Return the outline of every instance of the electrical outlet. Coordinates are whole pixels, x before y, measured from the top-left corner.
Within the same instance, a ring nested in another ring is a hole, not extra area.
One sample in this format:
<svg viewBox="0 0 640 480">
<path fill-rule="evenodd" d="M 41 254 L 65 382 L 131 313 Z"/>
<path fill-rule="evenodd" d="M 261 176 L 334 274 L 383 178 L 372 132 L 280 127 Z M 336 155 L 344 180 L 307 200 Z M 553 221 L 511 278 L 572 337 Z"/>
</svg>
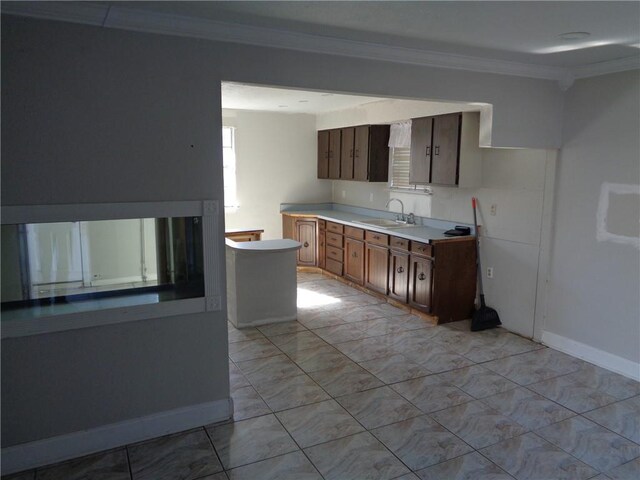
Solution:
<svg viewBox="0 0 640 480">
<path fill-rule="evenodd" d="M 373 193 L 370 193 L 369 200 L 371 202 L 373 202 L 374 198 L 373 197 Z"/>
<path fill-rule="evenodd" d="M 490 214 L 495 217 L 497 209 L 497 204 L 493 204 L 491 205 Z"/>
<path fill-rule="evenodd" d="M 493 267 L 487 267 L 487 278 L 493 278 Z"/>
<path fill-rule="evenodd" d="M 346 196 L 346 191 L 344 190 L 342 190 L 341 193 L 342 198 L 345 198 Z"/>
</svg>

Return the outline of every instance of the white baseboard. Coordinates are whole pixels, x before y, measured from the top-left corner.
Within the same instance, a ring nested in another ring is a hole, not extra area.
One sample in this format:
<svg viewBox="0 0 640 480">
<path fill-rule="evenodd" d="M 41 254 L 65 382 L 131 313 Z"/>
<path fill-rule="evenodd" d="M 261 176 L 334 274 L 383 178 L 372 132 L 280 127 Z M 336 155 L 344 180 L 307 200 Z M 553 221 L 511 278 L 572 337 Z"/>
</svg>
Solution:
<svg viewBox="0 0 640 480">
<path fill-rule="evenodd" d="M 640 381 L 640 364 L 588 345 L 544 330 L 542 337 L 542 343 L 552 348 L 579 358 L 637 381 Z"/>
<path fill-rule="evenodd" d="M 167 411 L 72 433 L 3 448 L 1 452 L 2 474 L 8 474 L 43 466 L 117 447 L 222 421 L 229 419 L 233 413 L 233 406 L 230 398 L 215 401 Z"/>
</svg>

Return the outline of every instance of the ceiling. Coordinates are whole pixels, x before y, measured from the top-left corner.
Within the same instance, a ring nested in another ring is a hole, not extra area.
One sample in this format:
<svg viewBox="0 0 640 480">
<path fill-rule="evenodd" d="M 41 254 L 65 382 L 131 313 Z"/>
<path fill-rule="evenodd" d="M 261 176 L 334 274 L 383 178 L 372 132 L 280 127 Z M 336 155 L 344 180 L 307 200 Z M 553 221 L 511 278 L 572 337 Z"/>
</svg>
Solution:
<svg viewBox="0 0 640 480">
<path fill-rule="evenodd" d="M 331 93 L 258 86 L 231 82 L 223 82 L 221 87 L 222 95 L 222 108 L 229 109 L 266 111 L 289 113 L 297 113 L 318 114 L 341 110 L 359 106 L 371 102 L 383 100 L 382 98 L 352 95 L 344 95 Z"/>
<path fill-rule="evenodd" d="M 204 18 L 221 22 L 249 25 L 362 42 L 529 63 L 568 67 L 610 60 L 638 54 L 640 41 L 640 2 L 631 1 L 576 1 L 534 2 L 512 1 L 337 1 L 218 1 L 214 2 L 123 2 L 132 8 L 190 17 Z M 563 32 L 591 32 L 589 37 L 581 41 L 564 41 L 557 36 Z M 122 2 L 108 2 L 112 5 L 122 5 Z"/>
<path fill-rule="evenodd" d="M 285 113 L 302 113 L 315 115 L 355 108 L 371 103 L 393 100 L 388 98 L 314 91 L 255 85 L 232 82 L 221 82 L 222 109 L 262 111 Z M 396 102 L 410 102 L 414 105 L 419 102 L 423 106 L 439 113 L 466 111 L 476 111 L 480 109 L 480 104 L 440 102 L 422 100 L 392 99 Z"/>
<path fill-rule="evenodd" d="M 0 8 L 5 13 L 91 24 L 108 28 L 118 28 L 253 44 L 321 53 L 328 53 L 440 67 L 551 79 L 570 84 L 573 79 L 640 67 L 640 2 L 636 1 L 251 1 L 18 2 L 2 1 Z M 586 39 L 564 40 L 558 35 L 569 32 L 588 32 Z"/>
</svg>

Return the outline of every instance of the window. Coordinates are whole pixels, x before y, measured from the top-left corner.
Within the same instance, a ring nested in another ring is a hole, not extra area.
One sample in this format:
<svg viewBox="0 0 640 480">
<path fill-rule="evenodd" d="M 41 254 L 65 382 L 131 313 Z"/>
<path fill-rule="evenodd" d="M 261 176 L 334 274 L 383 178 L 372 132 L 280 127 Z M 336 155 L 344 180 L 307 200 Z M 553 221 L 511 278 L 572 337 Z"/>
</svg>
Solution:
<svg viewBox="0 0 640 480">
<path fill-rule="evenodd" d="M 222 132 L 223 160 L 224 203 L 225 208 L 238 208 L 237 198 L 236 175 L 235 133 L 235 128 L 223 125 Z"/>
<path fill-rule="evenodd" d="M 1 312 L 2 321 L 70 314 L 77 312 L 158 303 L 167 301 L 204 297 L 204 272 L 202 216 L 187 217 L 149 218 L 22 224 L 2 224 L 0 240 L 3 252 L 11 255 L 2 264 Z"/>
<path fill-rule="evenodd" d="M 396 189 L 415 189 L 417 186 L 409 184 L 410 152 L 410 148 L 400 147 L 390 147 L 390 162 L 391 168 L 390 183 L 390 187 Z"/>
</svg>

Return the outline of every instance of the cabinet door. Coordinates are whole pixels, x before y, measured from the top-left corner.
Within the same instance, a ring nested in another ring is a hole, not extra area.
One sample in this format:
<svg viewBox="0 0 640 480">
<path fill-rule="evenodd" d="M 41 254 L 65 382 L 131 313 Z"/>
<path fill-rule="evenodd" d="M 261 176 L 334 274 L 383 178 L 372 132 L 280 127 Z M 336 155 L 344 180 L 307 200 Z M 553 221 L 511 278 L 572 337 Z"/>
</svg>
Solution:
<svg viewBox="0 0 640 480">
<path fill-rule="evenodd" d="M 458 181 L 459 149 L 461 114 L 457 113 L 455 114 L 443 115 L 435 117 L 433 128 L 433 147 L 431 167 L 431 183 L 442 185 L 457 185 Z"/>
<path fill-rule="evenodd" d="M 389 265 L 389 296 L 403 303 L 408 303 L 409 279 L 409 255 L 408 253 L 391 250 Z"/>
<path fill-rule="evenodd" d="M 352 180 L 354 177 L 354 140 L 355 128 L 353 127 L 341 129 L 341 157 L 340 178 L 346 180 Z"/>
<path fill-rule="evenodd" d="M 286 214 L 282 214 L 283 232 L 283 238 L 286 239 L 296 240 L 296 234 L 297 236 L 296 227 L 296 221 L 295 217 Z"/>
<path fill-rule="evenodd" d="M 320 229 L 318 233 L 318 266 L 324 270 L 326 264 L 325 259 L 326 233 L 324 229 Z"/>
<path fill-rule="evenodd" d="M 323 131 L 318 131 L 317 160 L 317 179 L 329 179 L 329 133 L 328 129 Z"/>
<path fill-rule="evenodd" d="M 422 117 L 424 118 L 412 119 L 411 130 L 410 164 L 409 181 L 412 184 L 425 184 L 430 183 L 430 177 L 432 146 L 433 117 Z"/>
<path fill-rule="evenodd" d="M 430 313 L 432 304 L 432 289 L 433 267 L 432 259 L 427 257 L 422 257 L 411 255 L 410 260 L 409 300 L 410 305 L 418 309 Z"/>
<path fill-rule="evenodd" d="M 340 179 L 340 166 L 341 160 L 340 156 L 341 142 L 341 130 L 339 129 L 329 130 L 329 151 L 328 155 L 329 171 L 329 179 Z"/>
<path fill-rule="evenodd" d="M 354 180 L 364 181 L 368 180 L 369 176 L 369 126 L 361 126 L 355 127 L 354 154 Z"/>
<path fill-rule="evenodd" d="M 307 266 L 316 266 L 316 228 L 317 222 L 314 220 L 296 220 L 296 226 L 297 240 L 302 243 L 302 247 L 297 254 L 297 261 L 298 265 Z"/>
<path fill-rule="evenodd" d="M 366 269 L 365 286 L 370 289 L 386 295 L 388 292 L 388 279 L 389 257 L 389 250 L 385 247 L 370 244 L 366 244 Z"/>
<path fill-rule="evenodd" d="M 350 280 L 360 285 L 362 285 L 364 281 L 364 242 L 350 238 L 345 238 L 344 261 L 344 276 Z"/>
</svg>

